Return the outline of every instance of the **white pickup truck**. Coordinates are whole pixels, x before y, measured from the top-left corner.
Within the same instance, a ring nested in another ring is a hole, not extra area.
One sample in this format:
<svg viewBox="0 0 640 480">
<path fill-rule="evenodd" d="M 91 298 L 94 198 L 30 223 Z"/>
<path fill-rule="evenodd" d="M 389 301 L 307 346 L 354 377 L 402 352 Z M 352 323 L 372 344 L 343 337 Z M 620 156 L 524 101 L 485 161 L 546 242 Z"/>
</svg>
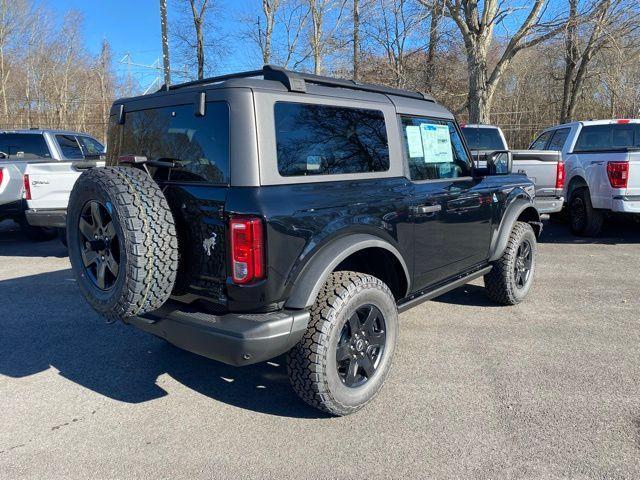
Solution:
<svg viewBox="0 0 640 480">
<path fill-rule="evenodd" d="M 486 161 L 486 157 L 493 152 L 509 150 L 513 158 L 513 172 L 524 174 L 535 183 L 535 201 L 536 207 L 540 213 L 548 214 L 560 212 L 564 202 L 563 194 L 564 180 L 564 166 L 560 152 L 547 149 L 525 150 L 510 150 L 503 133 L 499 127 L 493 125 L 479 124 L 462 124 L 461 129 L 477 165 L 482 168 Z"/>
<path fill-rule="evenodd" d="M 67 205 L 70 192 L 76 180 L 85 169 L 104 165 L 104 148 L 101 143 L 84 133 L 52 130 L 35 130 L 22 130 L 0 131 L 0 220 L 10 218 L 19 223 L 29 238 L 36 240 L 50 239 L 55 236 L 56 230 L 65 226 Z"/>
<path fill-rule="evenodd" d="M 560 125 L 544 130 L 532 144 L 531 149 L 559 150 L 565 163 L 566 175 L 564 194 L 569 215 L 571 229 L 574 234 L 584 236 L 595 236 L 600 232 L 605 214 L 612 212 L 640 215 L 640 120 L 614 119 L 577 122 Z"/>
</svg>

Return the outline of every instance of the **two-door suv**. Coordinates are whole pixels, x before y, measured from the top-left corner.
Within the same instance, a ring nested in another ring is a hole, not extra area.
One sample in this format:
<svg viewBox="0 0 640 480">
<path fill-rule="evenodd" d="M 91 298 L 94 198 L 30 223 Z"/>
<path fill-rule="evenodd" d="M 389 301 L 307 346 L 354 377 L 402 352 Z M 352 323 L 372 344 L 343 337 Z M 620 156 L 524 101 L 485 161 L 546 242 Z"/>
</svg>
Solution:
<svg viewBox="0 0 640 480">
<path fill-rule="evenodd" d="M 483 275 L 488 294 L 500 304 L 516 304 L 526 296 L 532 284 L 541 222 L 533 203 L 534 185 L 524 175 L 511 175 L 509 152 L 494 152 L 483 171 L 475 169 L 453 114 L 424 94 L 300 73 L 269 66 L 259 70 L 166 87 L 154 94 L 115 101 L 111 110 L 107 167 L 86 171 L 74 185 L 68 212 L 67 231 L 70 259 L 82 293 L 96 311 L 111 320 L 119 319 L 192 352 L 233 365 L 249 365 L 287 353 L 288 372 L 294 389 L 307 403 L 337 416 L 353 413 L 374 398 L 388 375 L 398 335 L 398 313 Z"/>
</svg>

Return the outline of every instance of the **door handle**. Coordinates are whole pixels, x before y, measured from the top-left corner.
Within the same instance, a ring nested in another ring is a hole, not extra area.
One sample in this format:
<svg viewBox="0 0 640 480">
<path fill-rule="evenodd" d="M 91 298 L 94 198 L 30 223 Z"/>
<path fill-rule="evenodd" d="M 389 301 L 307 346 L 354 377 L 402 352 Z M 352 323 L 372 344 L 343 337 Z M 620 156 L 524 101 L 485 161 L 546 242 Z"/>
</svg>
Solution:
<svg viewBox="0 0 640 480">
<path fill-rule="evenodd" d="M 435 205 L 426 205 L 416 206 L 412 208 L 413 212 L 417 214 L 426 214 L 433 213 L 441 211 L 442 207 L 439 203 Z"/>
</svg>

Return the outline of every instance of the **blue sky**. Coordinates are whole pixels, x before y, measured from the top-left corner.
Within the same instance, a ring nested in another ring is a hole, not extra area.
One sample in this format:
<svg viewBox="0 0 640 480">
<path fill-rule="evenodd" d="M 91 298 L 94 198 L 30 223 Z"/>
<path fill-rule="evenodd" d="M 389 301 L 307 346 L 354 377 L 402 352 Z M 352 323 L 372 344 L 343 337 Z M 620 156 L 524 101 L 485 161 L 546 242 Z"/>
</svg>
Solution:
<svg viewBox="0 0 640 480">
<path fill-rule="evenodd" d="M 45 3 L 61 17 L 69 10 L 77 10 L 84 15 L 83 34 L 87 48 L 93 53 L 98 53 L 103 37 L 108 40 L 113 50 L 115 64 L 120 72 L 125 73 L 126 67 L 117 63 L 126 53 L 130 53 L 134 62 L 149 65 L 161 57 L 161 43 L 159 13 L 159 0 L 49 0 Z M 225 0 L 224 5 L 224 14 L 217 17 L 222 35 L 233 35 L 238 27 L 238 20 L 255 0 Z M 233 54 L 233 62 L 226 60 L 217 69 L 219 73 L 240 68 L 251 68 L 255 58 L 245 49 L 235 48 Z M 140 80 L 142 84 L 151 82 L 156 75 L 149 70 L 133 67 L 133 72 Z M 169 21 L 177 16 L 175 9 L 179 2 L 175 0 L 168 0 L 169 10 Z"/>
</svg>

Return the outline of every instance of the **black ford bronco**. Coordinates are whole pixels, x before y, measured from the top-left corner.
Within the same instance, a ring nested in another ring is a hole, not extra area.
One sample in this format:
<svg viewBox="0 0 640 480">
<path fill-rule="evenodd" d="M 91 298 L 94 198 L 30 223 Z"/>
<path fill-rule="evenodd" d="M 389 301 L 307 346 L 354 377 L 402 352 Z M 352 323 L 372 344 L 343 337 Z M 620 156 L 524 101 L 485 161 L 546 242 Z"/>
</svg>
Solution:
<svg viewBox="0 0 640 480">
<path fill-rule="evenodd" d="M 95 310 L 110 320 L 119 319 L 192 352 L 233 365 L 249 365 L 287 353 L 288 372 L 294 389 L 307 403 L 337 416 L 353 413 L 374 398 L 388 375 L 398 335 L 398 313 L 483 275 L 489 297 L 508 306 L 522 301 L 531 287 L 536 261 L 536 240 L 543 228 L 533 203 L 534 185 L 523 175 L 511 175 L 509 153 L 496 151 L 483 171 L 475 167 L 453 115 L 428 96 L 418 93 L 266 67 L 259 70 L 166 87 L 157 93 L 116 101 L 111 109 L 107 167 L 84 172 L 72 191 L 68 212 L 67 237 L 71 262 L 83 295 Z"/>
</svg>

